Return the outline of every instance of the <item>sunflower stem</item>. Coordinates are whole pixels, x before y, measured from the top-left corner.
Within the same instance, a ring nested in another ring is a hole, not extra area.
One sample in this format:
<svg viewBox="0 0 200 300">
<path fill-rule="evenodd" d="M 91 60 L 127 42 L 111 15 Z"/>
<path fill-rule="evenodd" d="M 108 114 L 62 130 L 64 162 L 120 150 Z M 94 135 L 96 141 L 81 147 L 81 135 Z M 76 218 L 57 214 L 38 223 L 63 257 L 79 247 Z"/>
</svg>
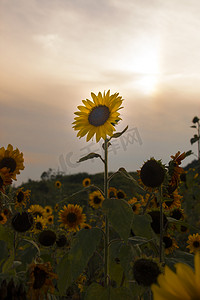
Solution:
<svg viewBox="0 0 200 300">
<path fill-rule="evenodd" d="M 162 195 L 163 197 L 162 192 L 162 184 L 160 187 L 159 194 L 160 210 L 160 239 L 159 252 L 159 256 L 160 262 L 163 262 L 163 213 L 162 198 L 163 198 Z"/>
<path fill-rule="evenodd" d="M 106 288 L 109 284 L 109 222 L 108 217 L 109 216 L 105 215 L 105 238 L 104 253 L 105 257 L 104 255 L 104 280 L 105 286 Z M 106 137 L 104 147 L 105 157 L 104 162 L 105 160 L 104 167 L 104 193 L 105 201 L 107 200 L 108 196 L 108 141 Z"/>
</svg>

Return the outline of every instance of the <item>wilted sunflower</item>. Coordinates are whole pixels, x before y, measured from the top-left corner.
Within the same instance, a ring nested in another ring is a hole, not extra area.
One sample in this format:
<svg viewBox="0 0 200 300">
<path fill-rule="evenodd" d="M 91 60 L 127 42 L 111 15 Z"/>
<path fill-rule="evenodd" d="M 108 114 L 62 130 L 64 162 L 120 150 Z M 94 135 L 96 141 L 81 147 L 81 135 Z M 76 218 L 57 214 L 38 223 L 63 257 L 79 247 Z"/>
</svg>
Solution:
<svg viewBox="0 0 200 300">
<path fill-rule="evenodd" d="M 179 248 L 177 244 L 175 239 L 169 236 L 171 235 L 168 234 L 164 236 L 163 235 L 163 240 L 165 251 L 166 254 L 170 254 L 174 252 L 173 251 L 177 248 Z"/>
<path fill-rule="evenodd" d="M 153 158 L 151 158 L 151 159 L 145 162 L 142 167 L 141 170 L 137 171 L 139 175 L 140 179 L 139 181 L 148 189 L 151 191 L 153 188 L 157 188 L 164 182 L 165 176 L 165 169 L 161 162 L 156 160 Z"/>
<path fill-rule="evenodd" d="M 126 195 L 124 191 L 120 189 L 118 190 L 117 191 L 117 197 L 118 199 L 122 199 L 126 198 Z"/>
<path fill-rule="evenodd" d="M 138 202 L 136 197 L 134 197 L 127 202 L 131 205 L 132 209 L 135 214 L 139 214 L 141 206 L 142 205 Z"/>
<path fill-rule="evenodd" d="M 103 200 L 104 202 L 104 198 L 103 196 L 99 190 L 97 190 L 89 194 L 89 202 L 90 206 L 96 209 L 97 209 L 102 206 Z"/>
<path fill-rule="evenodd" d="M 109 187 L 108 192 L 108 198 L 117 198 L 117 189 L 114 187 Z"/>
<path fill-rule="evenodd" d="M 49 293 L 53 294 L 54 292 L 54 286 L 52 281 L 53 279 L 57 279 L 57 275 L 53 272 L 52 265 L 51 267 L 50 262 L 47 262 L 42 264 L 38 264 L 32 263 L 29 268 L 30 280 L 28 283 L 29 287 L 28 293 L 29 297 L 29 299 L 34 300 L 43 299 L 47 299 L 47 293 Z"/>
<path fill-rule="evenodd" d="M 158 276 L 161 272 L 160 268 L 157 262 L 149 258 L 139 258 L 134 262 L 133 269 L 133 274 L 136 281 L 139 285 L 148 286 L 152 286 L 150 285 L 157 282 L 157 278 Z"/>
<path fill-rule="evenodd" d="M 110 89 L 107 93 L 103 93 L 99 92 L 97 97 L 94 93 L 91 93 L 92 98 L 93 102 L 87 99 L 82 101 L 85 106 L 78 106 L 79 111 L 75 113 L 76 117 L 74 123 L 73 121 L 74 127 L 73 125 L 74 130 L 78 130 L 77 136 L 81 138 L 87 134 L 87 142 L 96 134 L 96 139 L 97 143 L 102 137 L 105 141 L 107 135 L 112 137 L 113 131 L 116 130 L 114 126 L 116 124 L 121 120 L 120 115 L 117 111 L 122 108 L 121 105 L 123 100 L 121 96 L 117 93 L 110 95 Z"/>
<path fill-rule="evenodd" d="M 0 224 L 2 224 L 2 225 L 6 223 L 7 222 L 7 218 L 4 214 L 4 213 L 1 212 L 0 215 Z"/>
<path fill-rule="evenodd" d="M 184 173 L 185 172 L 183 168 L 182 168 L 178 166 L 180 165 L 182 160 L 186 157 L 186 153 L 184 151 L 181 155 L 179 150 L 175 155 L 176 156 L 171 156 L 172 160 L 169 163 L 168 170 L 169 176 L 170 174 L 170 179 L 168 189 L 169 193 L 170 193 L 177 189 L 179 181 L 180 181 L 180 175 Z"/>
<path fill-rule="evenodd" d="M 4 168 L 5 167 L 8 169 L 12 179 L 16 180 L 16 175 L 21 173 L 19 171 L 24 169 L 24 164 L 23 166 L 24 160 L 23 155 L 24 154 L 19 152 L 18 148 L 17 147 L 14 151 L 13 148 L 13 147 L 10 143 L 5 150 L 4 146 L 0 148 L 0 169 Z"/>
<path fill-rule="evenodd" d="M 32 232 L 36 233 L 40 232 L 44 229 L 46 228 L 46 219 L 45 219 L 42 217 L 36 216 L 38 217 L 34 218 L 34 225 L 32 231 Z"/>
<path fill-rule="evenodd" d="M 84 224 L 86 220 L 86 215 L 82 213 L 82 209 L 83 210 L 79 205 L 68 204 L 67 208 L 64 204 L 63 211 L 62 209 L 59 213 L 59 222 L 61 222 L 61 225 L 70 231 L 74 231 L 75 232 L 81 229 L 78 227 L 82 226 L 83 222 Z"/>
<path fill-rule="evenodd" d="M 8 169 L 5 167 L 3 168 L 1 168 L 0 171 L 0 191 L 4 192 L 5 186 L 13 184 L 12 183 L 11 174 L 10 174 Z"/>
<path fill-rule="evenodd" d="M 35 204 L 37 205 L 31 205 L 29 209 L 28 208 L 28 212 L 31 212 L 34 217 L 38 217 L 36 216 L 43 217 L 44 219 L 45 213 L 44 209 L 41 205 Z"/>
<path fill-rule="evenodd" d="M 53 212 L 53 210 L 51 206 L 45 206 L 44 208 L 44 212 L 46 217 L 52 214 Z"/>
<path fill-rule="evenodd" d="M 60 181 L 56 181 L 55 183 L 55 187 L 59 189 L 59 187 L 60 189 L 62 185 Z"/>
<path fill-rule="evenodd" d="M 16 192 L 14 200 L 15 202 L 15 207 L 22 207 L 23 205 L 26 206 L 27 204 L 28 201 L 29 203 L 30 199 L 30 195 L 31 191 L 29 190 L 23 191 L 23 188 L 19 188 Z"/>
<path fill-rule="evenodd" d="M 194 260 L 195 270 L 194 272 L 191 267 L 184 263 L 179 263 L 175 264 L 176 272 L 175 274 L 168 266 L 165 266 L 165 270 L 164 274 L 160 274 L 157 279 L 158 285 L 153 284 L 151 288 L 153 293 L 153 300 L 171 300 L 169 299 L 177 300 L 195 300 L 200 299 L 200 253 L 196 253 Z"/>
<path fill-rule="evenodd" d="M 190 253 L 197 253 L 195 252 L 200 251 L 200 236 L 197 232 L 196 234 L 190 235 L 189 234 L 187 243 L 190 244 L 186 247 L 189 248 Z"/>
<path fill-rule="evenodd" d="M 87 187 L 90 186 L 91 183 L 91 179 L 89 178 L 85 178 L 82 183 L 83 187 Z"/>
</svg>

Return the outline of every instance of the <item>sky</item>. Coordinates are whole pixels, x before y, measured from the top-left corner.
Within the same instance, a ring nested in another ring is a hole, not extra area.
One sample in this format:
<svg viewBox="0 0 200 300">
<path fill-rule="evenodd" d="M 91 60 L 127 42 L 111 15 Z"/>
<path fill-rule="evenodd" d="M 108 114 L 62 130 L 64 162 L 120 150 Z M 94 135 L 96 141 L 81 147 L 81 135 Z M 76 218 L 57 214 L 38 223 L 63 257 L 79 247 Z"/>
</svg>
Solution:
<svg viewBox="0 0 200 300">
<path fill-rule="evenodd" d="M 120 112 L 122 120 L 116 130 L 121 131 L 128 125 L 128 131 L 119 139 L 114 141 L 109 151 L 109 171 L 117 171 L 121 166 L 130 171 L 140 169 L 144 162 L 150 158 L 161 159 L 166 164 L 177 151 L 193 150 L 194 154 L 184 160 L 183 166 L 196 159 L 197 145 L 190 145 L 190 139 L 196 132 L 190 127 L 194 116 L 200 116 L 200 5 L 199 0 L 140 0 L 9 0 L 0 0 L 0 147 L 5 147 L 9 144 L 23 152 L 25 169 L 18 175 L 16 185 L 26 182 L 28 179 L 39 180 L 42 173 L 50 168 L 68 174 L 87 172 L 91 174 L 103 172 L 103 165 L 100 159 L 77 163 L 80 158 L 92 152 L 102 153 L 102 141 L 96 145 L 95 140 L 87 142 L 85 137 L 78 139 L 72 125 L 75 112 L 83 99 L 91 99 L 91 92 L 97 93 L 110 90 L 112 94 L 118 92 L 123 99 L 123 108 Z"/>
</svg>

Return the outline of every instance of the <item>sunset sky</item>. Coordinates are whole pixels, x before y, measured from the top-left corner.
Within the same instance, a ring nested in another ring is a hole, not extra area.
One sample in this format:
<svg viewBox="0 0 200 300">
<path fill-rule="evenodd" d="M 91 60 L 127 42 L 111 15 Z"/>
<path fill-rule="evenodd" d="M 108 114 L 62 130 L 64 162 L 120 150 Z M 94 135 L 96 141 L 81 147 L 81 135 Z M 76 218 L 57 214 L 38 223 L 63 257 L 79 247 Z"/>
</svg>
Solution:
<svg viewBox="0 0 200 300">
<path fill-rule="evenodd" d="M 153 156 L 167 163 L 178 150 L 183 151 L 193 150 L 197 155 L 197 145 L 190 146 L 190 139 L 196 131 L 190 127 L 194 116 L 200 116 L 200 2 L 196 0 L 140 0 L 0 0 L 0 134 L 1 146 L 7 147 L 9 143 L 24 153 L 25 168 L 18 177 L 17 185 L 30 179 L 39 179 L 42 172 L 51 168 L 71 174 L 81 172 L 95 173 L 103 171 L 102 161 L 97 160 L 75 163 L 82 155 L 97 151 L 101 155 L 101 143 L 96 145 L 95 140 L 86 143 L 86 138 L 78 139 L 72 125 L 74 114 L 83 99 L 91 99 L 91 92 L 97 93 L 109 90 L 113 93 L 118 92 L 124 99 L 121 115 L 122 120 L 116 129 L 122 130 L 129 124 L 129 131 L 110 148 L 109 163 L 109 170 L 114 171 L 123 166 L 129 171 L 135 171 L 148 159 Z M 196 158 L 193 154 L 185 160 L 183 166 Z"/>
</svg>

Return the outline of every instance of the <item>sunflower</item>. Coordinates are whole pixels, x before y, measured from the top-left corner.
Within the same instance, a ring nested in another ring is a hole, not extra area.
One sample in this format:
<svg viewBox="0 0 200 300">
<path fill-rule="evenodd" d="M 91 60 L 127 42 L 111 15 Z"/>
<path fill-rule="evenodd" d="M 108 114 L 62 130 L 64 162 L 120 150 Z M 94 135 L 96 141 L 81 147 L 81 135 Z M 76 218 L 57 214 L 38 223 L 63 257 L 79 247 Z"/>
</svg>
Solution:
<svg viewBox="0 0 200 300">
<path fill-rule="evenodd" d="M 158 263 L 149 258 L 139 258 L 134 262 L 133 269 L 133 274 L 136 281 L 139 285 L 146 286 L 151 286 L 151 284 L 156 283 L 158 275 L 161 273 L 160 267 L 159 267 Z"/>
<path fill-rule="evenodd" d="M 145 196 L 145 197 L 142 202 L 142 204 L 146 206 L 148 204 L 147 210 L 149 210 L 159 208 L 159 202 L 157 198 L 154 194 L 149 194 L 148 192 Z"/>
<path fill-rule="evenodd" d="M 56 181 L 55 183 L 55 187 L 59 189 L 59 187 L 60 189 L 62 185 L 60 181 Z"/>
<path fill-rule="evenodd" d="M 164 274 L 160 274 L 157 279 L 158 285 L 154 284 L 151 287 L 153 294 L 153 300 L 167 300 L 171 299 L 176 300 L 195 300 L 200 299 L 200 271 L 199 273 L 200 267 L 200 253 L 196 253 L 194 259 L 195 271 L 193 271 L 191 267 L 183 263 L 179 263 L 175 264 L 176 270 L 176 274 L 167 266 L 165 266 L 165 270 Z"/>
<path fill-rule="evenodd" d="M 79 205 L 68 204 L 67 208 L 64 204 L 63 211 L 62 209 L 59 213 L 59 222 L 61 222 L 61 225 L 70 231 L 74 231 L 75 232 L 79 230 L 83 223 L 85 223 L 86 219 L 86 215 L 82 213 L 82 209 L 83 210 Z"/>
<path fill-rule="evenodd" d="M 177 208 L 173 208 L 170 212 L 170 217 L 171 217 L 177 220 L 184 220 L 185 216 L 184 214 L 184 210 L 179 207 L 175 207 Z"/>
<path fill-rule="evenodd" d="M 30 280 L 29 281 L 29 289 L 28 291 L 29 299 L 34 300 L 43 299 L 47 299 L 47 293 L 54 293 L 54 286 L 52 281 L 53 279 L 57 279 L 57 275 L 53 272 L 50 262 L 47 262 L 42 264 L 38 264 L 32 263 L 29 267 Z"/>
<path fill-rule="evenodd" d="M 110 95 L 110 89 L 107 93 L 103 93 L 99 92 L 97 97 L 93 92 L 91 95 L 93 102 L 87 99 L 82 101 L 85 106 L 78 106 L 79 111 L 75 113 L 76 117 L 74 123 L 73 121 L 74 127 L 73 125 L 74 130 L 78 130 L 77 136 L 81 138 L 87 134 L 87 142 L 96 134 L 96 142 L 98 142 L 102 137 L 105 141 L 107 135 L 112 137 L 113 131 L 116 130 L 114 126 L 116 124 L 121 120 L 120 115 L 117 111 L 122 108 L 121 105 L 123 100 L 121 96 L 117 93 Z"/>
<path fill-rule="evenodd" d="M 7 222 L 7 218 L 4 214 L 4 213 L 1 212 L 0 215 L 0 224 L 2 224 L 2 225 L 6 223 Z"/>
<path fill-rule="evenodd" d="M 31 191 L 29 190 L 23 191 L 23 188 L 19 188 L 16 192 L 14 200 L 15 202 L 15 208 L 18 207 L 22 207 L 23 205 L 26 206 L 27 202 L 31 201 L 30 200 L 30 193 Z"/>
<path fill-rule="evenodd" d="M 104 202 L 104 198 L 103 196 L 99 190 L 97 190 L 89 194 L 89 202 L 90 206 L 91 206 L 96 209 L 97 209 L 102 206 L 103 200 Z"/>
<path fill-rule="evenodd" d="M 91 229 L 92 227 L 92 226 L 86 223 L 85 223 L 81 225 L 81 228 L 86 229 Z"/>
<path fill-rule="evenodd" d="M 50 215 L 46 217 L 46 220 L 47 224 L 52 225 L 54 222 L 54 216 L 52 215 Z"/>
<path fill-rule="evenodd" d="M 178 184 L 180 180 L 180 175 L 184 173 L 185 172 L 183 168 L 179 167 L 179 164 L 180 166 L 182 160 L 186 157 L 186 153 L 184 151 L 181 155 L 179 150 L 175 155 L 176 156 L 171 156 L 172 160 L 169 163 L 168 170 L 169 176 L 170 174 L 170 179 L 168 189 L 169 192 L 173 192 L 178 186 Z"/>
<path fill-rule="evenodd" d="M 45 206 L 44 208 L 44 212 L 46 217 L 52 214 L 53 212 L 53 210 L 51 206 Z"/>
<path fill-rule="evenodd" d="M 66 234 L 61 234 L 57 237 L 56 244 L 59 248 L 60 247 L 69 246 L 69 244 L 65 235 Z"/>
<path fill-rule="evenodd" d="M 172 194 L 168 196 L 169 195 L 165 195 L 171 200 L 165 200 L 167 201 L 163 202 L 163 206 L 165 210 L 172 210 L 174 208 L 180 208 L 181 206 L 181 200 L 182 196 L 179 195 L 176 189 Z"/>
<path fill-rule="evenodd" d="M 126 198 L 126 195 L 124 191 L 120 189 L 118 190 L 117 191 L 117 197 L 118 199 L 122 199 Z"/>
<path fill-rule="evenodd" d="M 191 254 L 192 253 L 197 253 L 195 252 L 200 251 L 200 236 L 197 232 L 196 234 L 190 235 L 189 234 L 187 243 L 190 244 L 186 247 L 189 248 Z"/>
<path fill-rule="evenodd" d="M 173 251 L 177 248 L 179 248 L 174 238 L 170 237 L 170 235 L 168 234 L 164 236 L 163 235 L 163 240 L 165 251 L 166 254 L 170 254 L 174 252 Z"/>
<path fill-rule="evenodd" d="M 45 213 L 44 209 L 41 205 L 35 204 L 37 205 L 31 205 L 29 209 L 28 208 L 28 212 L 31 212 L 34 217 L 38 217 L 36 216 L 43 217 L 44 219 Z"/>
<path fill-rule="evenodd" d="M 36 233 L 40 232 L 44 229 L 46 228 L 46 219 L 45 219 L 42 217 L 36 216 L 38 217 L 34 218 L 34 225 L 32 231 L 32 232 Z"/>
<path fill-rule="evenodd" d="M 91 183 L 91 179 L 89 178 L 85 178 L 82 183 L 83 187 L 87 187 L 90 186 Z"/>
<path fill-rule="evenodd" d="M 17 147 L 14 151 L 13 148 L 13 147 L 10 143 L 5 150 L 4 146 L 0 148 L 0 169 L 4 168 L 5 167 L 8 169 L 12 179 L 16 180 L 16 175 L 21 173 L 19 171 L 24 169 L 24 164 L 23 166 L 24 160 L 23 155 L 24 154 L 19 152 L 18 148 Z"/>
<path fill-rule="evenodd" d="M 20 213 L 18 212 L 12 217 L 12 221 L 11 222 L 14 229 L 19 232 L 25 232 L 32 228 L 33 222 L 33 218 L 32 214 L 28 212 L 24 212 Z"/>
<path fill-rule="evenodd" d="M 10 174 L 8 169 L 5 167 L 3 168 L 1 168 L 0 171 L 0 191 L 4 192 L 4 190 L 5 186 L 13 184 L 12 183 L 11 174 Z"/>
<path fill-rule="evenodd" d="M 134 197 L 127 202 L 131 205 L 132 209 L 135 214 L 139 214 L 141 206 L 142 205 L 138 202 L 136 197 Z"/>
<path fill-rule="evenodd" d="M 114 187 L 109 187 L 108 192 L 108 198 L 117 198 L 117 189 Z"/>
<path fill-rule="evenodd" d="M 39 242 L 42 246 L 46 246 L 47 247 L 52 246 L 56 241 L 56 237 L 57 239 L 55 232 L 51 230 L 45 230 L 41 232 L 40 232 L 38 240 L 39 240 Z"/>
<path fill-rule="evenodd" d="M 145 188 L 146 188 L 151 191 L 152 189 L 157 188 L 164 182 L 165 176 L 165 169 L 161 162 L 154 159 L 155 158 L 150 158 L 152 159 L 146 161 L 143 165 L 141 169 L 142 170 L 137 171 L 139 176 L 140 177 L 139 182 L 143 184 Z"/>
</svg>

